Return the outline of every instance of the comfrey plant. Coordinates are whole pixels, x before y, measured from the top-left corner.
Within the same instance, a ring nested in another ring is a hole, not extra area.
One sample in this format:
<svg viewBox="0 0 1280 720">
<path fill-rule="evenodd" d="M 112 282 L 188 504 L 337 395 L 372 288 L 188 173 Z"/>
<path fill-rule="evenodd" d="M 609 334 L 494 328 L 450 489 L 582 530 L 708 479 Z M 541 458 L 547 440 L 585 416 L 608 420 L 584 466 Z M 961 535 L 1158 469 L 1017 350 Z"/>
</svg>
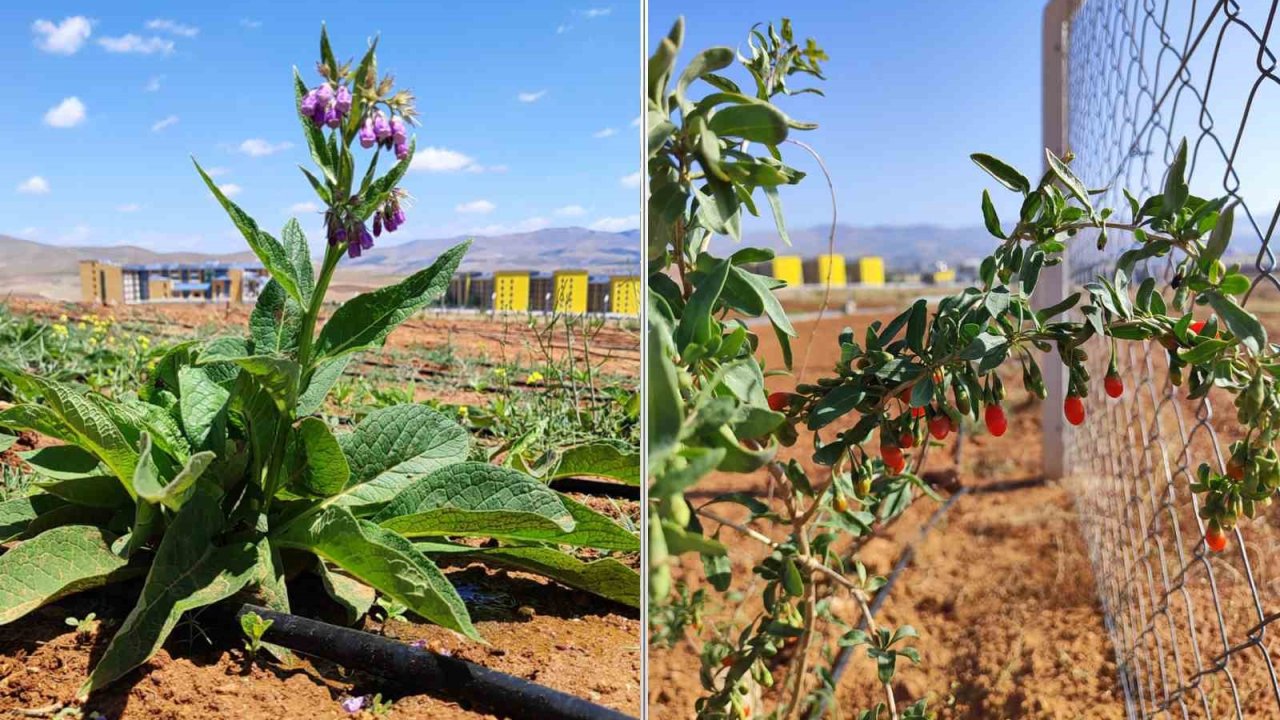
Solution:
<svg viewBox="0 0 1280 720">
<path fill-rule="evenodd" d="M 413 117 L 412 97 L 376 79 L 375 42 L 354 70 L 338 64 L 322 31 L 320 72 L 325 82 L 310 91 L 297 76 L 296 103 L 318 174 L 302 170 L 327 208 L 328 246 L 317 272 L 298 222 L 290 220 L 278 241 L 226 197 L 201 169 L 200 174 L 272 276 L 251 313 L 248 336 L 184 342 L 166 352 L 135 392 L 111 397 L 37 375 L 10 373 L 27 401 L 0 412 L 0 427 L 35 431 L 63 443 L 24 455 L 40 478 L 30 495 L 0 504 L 0 542 L 19 541 L 0 557 L 0 624 L 13 622 L 46 602 L 109 583 L 143 576 L 142 594 L 83 685 L 82 696 L 117 679 L 155 654 L 185 612 L 227 599 L 250 599 L 285 612 L 290 605 L 287 579 L 304 572 L 315 574 L 354 623 L 380 594 L 431 621 L 480 641 L 462 599 L 432 558 L 445 558 L 522 569 L 634 606 L 639 604 L 639 575 L 612 557 L 584 563 L 560 548 L 579 545 L 619 553 L 639 550 L 636 535 L 518 470 L 467 461 L 471 438 L 457 423 L 423 405 L 400 405 L 373 411 L 350 432 L 336 432 L 315 414 L 355 353 L 380 347 L 395 327 L 442 292 L 467 248 L 466 242 L 445 252 L 434 264 L 398 283 L 354 298 L 337 308 L 317 332 L 317 321 L 329 282 L 342 255 L 371 244 L 364 230 L 371 216 L 396 226 L 403 218 L 397 185 L 412 160 L 414 143 L 391 128 L 386 140 L 403 147 L 393 168 L 379 177 L 375 169 L 386 144 L 371 146 L 365 172 L 356 176 L 353 144 L 363 126 L 391 111 L 399 129 Z M 480 546 L 459 541 L 473 536 L 492 540 Z"/>
<path fill-rule="evenodd" d="M 776 188 L 800 177 L 782 164 L 779 147 L 797 127 L 772 102 L 778 78 L 794 72 L 816 73 L 813 42 L 801 49 L 784 20 L 780 33 L 752 31 L 751 58 L 740 58 L 759 91 L 751 98 L 717 72 L 733 61 L 728 48 L 713 48 L 692 59 L 671 94 L 666 89 L 683 28 L 679 23 L 650 60 L 649 106 L 650 244 L 648 380 L 651 487 L 651 600 L 666 623 L 697 627 L 699 607 L 688 607 L 684 588 L 672 602 L 669 555 L 699 553 L 709 587 L 724 594 L 734 582 L 729 548 L 701 525 L 707 519 L 760 544 L 769 554 L 751 570 L 763 605 L 754 619 L 719 622 L 700 648 L 705 695 L 696 702 L 699 718 L 818 717 L 834 695 L 834 647 L 862 648 L 875 665 L 886 699 L 855 715 L 860 720 L 929 717 L 923 699 L 899 709 L 893 682 L 899 661 L 919 662 L 914 628 L 880 626 L 870 611 L 870 598 L 883 584 L 857 558 L 863 540 L 903 513 L 919 495 L 937 496 L 917 475 L 929 440 L 943 441 L 967 415 L 998 436 L 1007 431 L 1000 367 L 1017 362 L 1028 392 L 1046 397 L 1037 355 L 1055 352 L 1070 372 L 1063 413 L 1074 426 L 1086 421 L 1083 399 L 1090 392 L 1089 349 L 1111 353 L 1102 388 L 1114 399 L 1126 391 L 1115 365 L 1116 344 L 1125 341 L 1157 342 L 1166 349 L 1168 379 L 1195 400 L 1214 390 L 1233 394 L 1244 434 L 1221 469 L 1202 463 L 1191 489 L 1204 496 L 1200 512 L 1207 550 L 1221 551 L 1240 516 L 1253 516 L 1280 487 L 1280 466 L 1274 446 L 1280 434 L 1280 347 L 1269 343 L 1264 326 L 1236 299 L 1250 292 L 1250 279 L 1221 260 L 1231 238 L 1233 210 L 1227 198 L 1203 199 L 1188 192 L 1186 142 L 1176 150 L 1161 192 L 1141 200 L 1128 194 L 1128 220 L 1118 220 L 1070 170 L 1071 158 L 1045 154 L 1049 170 L 1036 182 L 989 154 L 974 154 L 974 162 L 1022 200 L 1016 222 L 1002 223 L 987 192 L 980 203 L 987 230 L 999 241 L 980 267 L 979 284 L 930 304 L 921 299 L 887 323 L 873 322 L 861 338 L 848 329 L 839 336 L 840 360 L 826 377 L 766 396 L 756 337 L 736 316 L 767 316 L 784 347 L 794 332 L 773 292 L 776 283 L 744 267 L 773 256 L 768 250 L 744 247 L 725 259 L 707 252 L 710 233 L 735 235 L 742 211 L 754 212 L 753 190 L 762 189 L 777 213 Z M 1109 234 L 1130 233 L 1134 245 L 1118 258 L 1115 270 L 1050 308 L 1033 309 L 1032 300 L 1042 268 L 1055 264 L 1084 230 L 1104 245 Z M 769 487 L 767 499 L 737 492 L 712 497 L 691 508 L 685 492 L 713 471 L 760 474 Z M 816 474 L 776 455 L 803 431 L 812 433 Z M 1140 262 L 1175 255 L 1177 271 L 1166 289 L 1152 275 L 1131 286 Z M 757 688 L 772 687 L 777 667 L 786 666 L 786 683 L 762 712 Z M 716 506 L 729 502 L 747 509 L 745 523 L 724 517 Z M 856 612 L 841 618 L 835 595 L 848 595 Z M 702 100 L 687 97 L 697 80 L 713 88 Z M 749 155 L 747 140 L 764 145 L 764 153 Z"/>
</svg>

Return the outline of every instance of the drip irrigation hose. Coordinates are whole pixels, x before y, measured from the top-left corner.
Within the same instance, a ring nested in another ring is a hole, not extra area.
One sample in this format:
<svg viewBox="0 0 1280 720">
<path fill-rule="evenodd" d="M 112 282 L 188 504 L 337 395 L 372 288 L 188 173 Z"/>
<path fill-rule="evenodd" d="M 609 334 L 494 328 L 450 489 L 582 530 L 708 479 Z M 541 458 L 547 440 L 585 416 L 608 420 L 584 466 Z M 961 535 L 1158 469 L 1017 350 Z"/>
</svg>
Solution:
<svg viewBox="0 0 1280 720">
<path fill-rule="evenodd" d="M 641 499 L 641 488 L 637 485 L 633 486 L 620 483 L 575 477 L 567 477 L 554 480 L 549 484 L 553 489 L 564 492 L 575 492 L 595 496 L 599 496 L 638 501 Z"/>
<path fill-rule="evenodd" d="M 877 591 L 868 608 L 872 615 L 876 614 L 887 600 L 892 589 L 914 557 L 915 549 L 932 528 L 959 498 L 971 490 L 967 487 L 962 487 L 950 496 L 942 505 L 938 507 L 921 528 L 916 541 L 904 548 L 894 566 L 884 585 Z M 831 688 L 838 688 L 840 679 L 855 651 L 855 647 L 847 646 L 840 650 L 832 667 L 831 678 Z M 808 720 L 819 720 L 826 714 L 830 698 L 824 696 L 816 702 L 808 716 Z M 865 630 L 867 626 L 867 618 L 863 616 L 858 625 L 858 629 Z"/>
<path fill-rule="evenodd" d="M 502 717 L 544 720 L 635 720 L 625 714 L 556 690 L 478 665 L 361 631 L 337 626 L 245 603 L 237 610 L 237 618 L 252 612 L 272 623 L 263 636 L 265 641 L 302 653 L 326 659 L 348 668 L 358 668 L 381 677 L 406 690 L 462 699 Z"/>
</svg>

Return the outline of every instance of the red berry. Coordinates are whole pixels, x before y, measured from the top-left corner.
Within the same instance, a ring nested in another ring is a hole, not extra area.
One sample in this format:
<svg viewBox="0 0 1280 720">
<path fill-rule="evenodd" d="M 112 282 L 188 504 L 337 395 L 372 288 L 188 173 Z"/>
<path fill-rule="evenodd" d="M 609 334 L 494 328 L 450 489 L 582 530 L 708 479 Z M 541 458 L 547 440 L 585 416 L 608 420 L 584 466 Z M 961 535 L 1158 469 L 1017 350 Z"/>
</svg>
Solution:
<svg viewBox="0 0 1280 720">
<path fill-rule="evenodd" d="M 1233 458 L 1228 461 L 1226 468 L 1226 475 L 1230 478 L 1237 481 L 1243 480 L 1245 472 L 1244 467 Z"/>
<path fill-rule="evenodd" d="M 1191 332 L 1198 335 L 1202 330 L 1207 323 L 1204 321 L 1197 321 L 1192 323 L 1189 327 Z"/>
<path fill-rule="evenodd" d="M 1118 398 L 1122 396 L 1124 389 L 1123 379 L 1117 374 L 1108 374 L 1104 380 L 1104 387 L 1108 396 L 1112 398 Z"/>
<path fill-rule="evenodd" d="M 1003 435 L 1007 429 L 1007 420 L 1003 408 L 999 405 L 993 405 L 986 406 L 984 413 L 984 418 L 987 429 L 994 436 L 998 437 Z"/>
<path fill-rule="evenodd" d="M 900 401 L 909 405 L 911 401 L 912 393 L 913 392 L 911 388 L 907 388 L 902 391 L 899 395 Z"/>
<path fill-rule="evenodd" d="M 1085 409 L 1081 397 L 1070 395 L 1064 400 L 1064 413 L 1068 421 L 1073 425 L 1079 425 L 1083 423 L 1085 419 Z"/>
<path fill-rule="evenodd" d="M 901 448 L 908 449 L 914 446 L 914 437 L 912 433 L 908 432 L 903 432 L 899 438 L 898 446 Z"/>
<path fill-rule="evenodd" d="M 1223 551 L 1227 545 L 1227 539 L 1225 533 L 1218 527 L 1210 526 L 1205 535 L 1206 544 L 1211 551 L 1218 552 Z"/>
<path fill-rule="evenodd" d="M 881 457 L 887 469 L 894 475 L 900 474 L 905 468 L 905 460 L 901 448 L 891 445 L 882 445 L 880 449 Z"/>
<path fill-rule="evenodd" d="M 722 659 L 721 663 L 722 667 L 727 668 L 732 667 L 735 661 L 733 655 L 728 655 Z"/>
<path fill-rule="evenodd" d="M 912 407 L 911 410 L 911 416 L 914 418 L 918 418 L 923 417 L 926 413 L 925 407 Z"/>
<path fill-rule="evenodd" d="M 951 430 L 951 421 L 949 417 L 945 415 L 937 415 L 929 420 L 928 424 L 930 433 L 936 440 L 944 440 Z"/>
<path fill-rule="evenodd" d="M 790 403 L 791 393 L 779 391 L 769 394 L 767 400 L 770 409 L 779 412 L 786 410 Z"/>
</svg>

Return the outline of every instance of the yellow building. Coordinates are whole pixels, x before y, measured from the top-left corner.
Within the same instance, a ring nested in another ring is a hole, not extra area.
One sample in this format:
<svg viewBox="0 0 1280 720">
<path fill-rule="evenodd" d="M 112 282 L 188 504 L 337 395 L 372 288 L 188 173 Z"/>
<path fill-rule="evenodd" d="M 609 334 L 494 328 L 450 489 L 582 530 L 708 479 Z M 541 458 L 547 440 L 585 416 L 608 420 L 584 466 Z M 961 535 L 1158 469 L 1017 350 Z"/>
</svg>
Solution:
<svg viewBox="0 0 1280 720">
<path fill-rule="evenodd" d="M 787 286 L 796 287 L 804 284 L 802 258 L 798 256 L 776 256 L 772 262 L 772 275 L 774 279 L 785 282 Z"/>
<path fill-rule="evenodd" d="M 936 285 L 949 284 L 954 283 L 956 279 L 956 271 L 949 269 L 944 270 L 938 270 L 933 272 L 930 277 L 931 283 Z"/>
<path fill-rule="evenodd" d="M 587 270 L 564 270 L 555 272 L 553 276 L 554 311 L 562 313 L 573 314 L 586 314 L 588 306 L 589 278 Z"/>
<path fill-rule="evenodd" d="M 254 301 L 267 279 L 267 273 L 259 266 L 234 266 L 224 263 L 162 264 L 130 264 L 122 265 L 94 260 L 82 260 L 79 265 L 82 301 L 86 303 L 112 305 L 183 300 L 202 300 L 235 304 Z"/>
<path fill-rule="evenodd" d="M 824 254 L 817 257 L 817 283 L 823 285 L 829 285 L 833 287 L 842 287 L 847 285 L 846 263 L 843 255 L 835 254 Z"/>
<path fill-rule="evenodd" d="M 494 301 L 493 310 L 501 312 L 525 312 L 529 311 L 530 285 L 530 273 L 526 271 L 499 271 L 494 273 Z"/>
<path fill-rule="evenodd" d="M 617 314 L 640 315 L 640 278 L 636 276 L 612 276 L 610 280 L 610 311 Z"/>
<path fill-rule="evenodd" d="M 884 262 L 882 257 L 876 256 L 865 256 L 857 260 L 854 270 L 854 280 L 862 285 L 883 286 L 886 279 Z"/>
</svg>

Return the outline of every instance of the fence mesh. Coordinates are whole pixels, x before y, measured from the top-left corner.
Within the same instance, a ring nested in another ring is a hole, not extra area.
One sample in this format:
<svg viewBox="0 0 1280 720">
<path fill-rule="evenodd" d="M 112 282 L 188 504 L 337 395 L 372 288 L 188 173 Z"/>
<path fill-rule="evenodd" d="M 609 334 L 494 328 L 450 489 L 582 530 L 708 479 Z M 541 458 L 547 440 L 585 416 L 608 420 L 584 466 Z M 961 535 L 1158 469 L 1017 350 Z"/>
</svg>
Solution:
<svg viewBox="0 0 1280 720">
<path fill-rule="evenodd" d="M 1196 497 L 1188 489 L 1201 462 L 1222 470 L 1229 444 L 1243 435 L 1228 397 L 1218 392 L 1203 401 L 1189 402 L 1166 378 L 1166 351 L 1157 343 L 1124 343 L 1117 361 L 1127 389 L 1122 400 L 1109 400 L 1102 391 L 1090 394 L 1089 422 L 1071 435 L 1072 480 L 1108 629 L 1115 646 L 1119 676 L 1129 717 L 1280 717 L 1276 630 L 1269 627 L 1280 615 L 1280 504 L 1239 524 L 1225 554 L 1206 551 Z M 1138 194 L 1158 192 L 1180 139 L 1188 139 L 1191 193 L 1203 197 L 1230 195 L 1238 204 L 1230 258 L 1255 276 L 1246 306 L 1260 315 L 1274 337 L 1280 335 L 1280 292 L 1272 243 L 1280 210 L 1280 30 L 1276 29 L 1277 3 L 1182 0 L 1086 0 L 1073 17 L 1068 27 L 1068 136 L 1077 172 L 1091 188 L 1108 187 L 1103 198 L 1123 218 L 1128 212 L 1121 187 Z M 1107 270 L 1130 242 L 1113 232 L 1111 246 L 1101 253 L 1087 236 L 1074 241 L 1070 259 L 1073 280 L 1082 283 Z M 1090 350 L 1093 377 L 1101 380 L 1109 354 L 1101 341 Z M 1150 260 L 1142 271 L 1169 280 L 1176 258 Z"/>
</svg>

